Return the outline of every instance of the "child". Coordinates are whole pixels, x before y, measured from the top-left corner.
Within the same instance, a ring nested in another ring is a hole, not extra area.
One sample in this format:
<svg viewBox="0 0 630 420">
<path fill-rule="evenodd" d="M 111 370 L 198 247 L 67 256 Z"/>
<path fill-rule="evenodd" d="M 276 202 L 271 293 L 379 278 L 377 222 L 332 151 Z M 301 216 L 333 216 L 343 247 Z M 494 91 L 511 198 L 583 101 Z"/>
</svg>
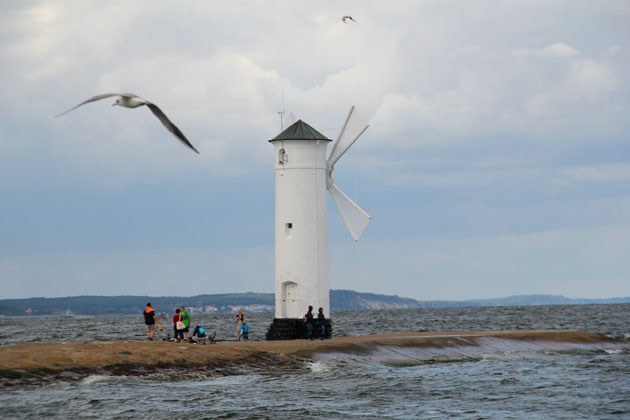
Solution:
<svg viewBox="0 0 630 420">
<path fill-rule="evenodd" d="M 244 320 L 240 328 L 240 335 L 244 341 L 248 341 L 248 326 L 246 322 Z"/>
<path fill-rule="evenodd" d="M 240 341 L 241 337 L 241 331 L 240 327 L 241 327 L 245 320 L 245 318 L 244 314 L 240 308 L 235 318 L 236 326 L 237 324 L 237 341 Z"/>
</svg>

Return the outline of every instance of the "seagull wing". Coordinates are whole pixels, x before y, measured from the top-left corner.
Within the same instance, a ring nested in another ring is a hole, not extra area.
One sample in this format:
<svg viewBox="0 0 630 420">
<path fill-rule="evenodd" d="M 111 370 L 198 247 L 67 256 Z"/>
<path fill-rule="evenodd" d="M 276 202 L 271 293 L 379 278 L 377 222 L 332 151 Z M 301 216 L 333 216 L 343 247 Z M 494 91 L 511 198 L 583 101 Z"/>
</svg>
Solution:
<svg viewBox="0 0 630 420">
<path fill-rule="evenodd" d="M 102 94 L 94 96 L 84 101 L 72 108 L 62 113 L 55 116 L 55 118 L 59 117 L 85 104 L 103 99 L 114 96 L 123 96 L 123 95 L 116 93 L 105 93 L 107 94 Z M 128 96 L 132 94 L 130 94 L 124 94 L 124 96 Z"/>
<path fill-rule="evenodd" d="M 146 104 L 153 113 L 171 133 L 177 137 L 182 143 L 190 148 L 197 153 L 199 153 L 179 129 L 179 128 L 174 125 L 161 110 L 159 107 L 152 103 L 146 101 L 145 105 Z"/>
</svg>

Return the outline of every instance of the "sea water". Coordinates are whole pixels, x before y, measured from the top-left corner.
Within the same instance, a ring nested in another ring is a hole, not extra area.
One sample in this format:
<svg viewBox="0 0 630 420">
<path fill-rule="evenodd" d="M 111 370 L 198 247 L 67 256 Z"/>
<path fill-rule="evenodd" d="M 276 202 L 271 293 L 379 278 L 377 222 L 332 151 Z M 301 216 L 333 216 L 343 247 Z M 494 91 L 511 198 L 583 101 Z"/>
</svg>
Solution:
<svg viewBox="0 0 630 420">
<path fill-rule="evenodd" d="M 258 419 L 415 419 L 419 418 L 502 419 L 630 419 L 630 353 L 624 351 L 494 354 L 479 360 L 394 366 L 377 363 L 353 363 L 351 358 L 320 359 L 307 362 L 301 371 L 289 373 L 269 367 L 267 373 L 214 377 L 212 373 L 187 375 L 172 371 L 129 376 L 92 375 L 35 385 L 4 388 L 0 394 L 0 418 L 45 418 L 198 419 L 207 418 Z M 402 331 L 553 329 L 576 329 L 600 333 L 626 340 L 630 337 L 630 304 L 586 305 L 358 311 L 332 312 L 335 336 Z M 138 316 L 57 318 L 53 317 L 0 319 L 0 341 L 2 345 L 42 341 L 145 339 L 145 327 Z M 219 339 L 233 340 L 237 332 L 232 315 L 193 315 L 193 323 L 216 332 Z M 248 314 L 251 339 L 262 340 L 272 319 L 272 314 Z M 170 320 L 164 320 L 165 331 L 171 328 Z"/>
</svg>

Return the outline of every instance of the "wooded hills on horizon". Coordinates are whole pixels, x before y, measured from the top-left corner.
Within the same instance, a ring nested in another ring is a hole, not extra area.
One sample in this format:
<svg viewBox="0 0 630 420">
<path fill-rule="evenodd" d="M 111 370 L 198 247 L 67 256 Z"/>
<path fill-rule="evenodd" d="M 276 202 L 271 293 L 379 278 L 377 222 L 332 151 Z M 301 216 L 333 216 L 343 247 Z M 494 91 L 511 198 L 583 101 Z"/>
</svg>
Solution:
<svg viewBox="0 0 630 420">
<path fill-rule="evenodd" d="M 193 313 L 229 313 L 241 308 L 248 312 L 272 312 L 274 308 L 274 293 L 253 293 L 208 294 L 185 297 L 172 296 L 168 297 L 138 296 L 82 296 L 51 298 L 37 297 L 21 299 L 0 299 L 0 315 L 8 316 L 31 315 L 62 315 L 68 313 L 76 315 L 96 315 L 137 314 L 143 312 L 146 302 L 151 302 L 158 312 L 172 313 L 176 307 L 184 306 L 191 309 Z M 563 304 L 597 304 L 630 303 L 630 297 L 622 297 L 602 299 L 575 299 L 554 295 L 521 295 L 492 299 L 481 299 L 457 301 L 436 300 L 424 301 L 392 295 L 365 293 L 347 290 L 330 290 L 331 311 L 375 309 L 443 308 L 452 307 L 509 306 L 554 305 Z"/>
</svg>

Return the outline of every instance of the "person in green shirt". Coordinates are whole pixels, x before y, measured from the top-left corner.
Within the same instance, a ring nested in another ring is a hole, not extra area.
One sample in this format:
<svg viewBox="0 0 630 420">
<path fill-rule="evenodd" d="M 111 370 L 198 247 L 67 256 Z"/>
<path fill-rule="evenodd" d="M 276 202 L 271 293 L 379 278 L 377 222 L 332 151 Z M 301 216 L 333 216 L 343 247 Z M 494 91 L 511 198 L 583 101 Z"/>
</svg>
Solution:
<svg viewBox="0 0 630 420">
<path fill-rule="evenodd" d="M 191 319 L 190 314 L 184 309 L 186 308 L 182 306 L 180 309 L 180 314 L 186 327 L 183 331 L 184 331 L 186 338 L 186 342 L 190 343 L 190 341 L 189 328 Z"/>
</svg>

